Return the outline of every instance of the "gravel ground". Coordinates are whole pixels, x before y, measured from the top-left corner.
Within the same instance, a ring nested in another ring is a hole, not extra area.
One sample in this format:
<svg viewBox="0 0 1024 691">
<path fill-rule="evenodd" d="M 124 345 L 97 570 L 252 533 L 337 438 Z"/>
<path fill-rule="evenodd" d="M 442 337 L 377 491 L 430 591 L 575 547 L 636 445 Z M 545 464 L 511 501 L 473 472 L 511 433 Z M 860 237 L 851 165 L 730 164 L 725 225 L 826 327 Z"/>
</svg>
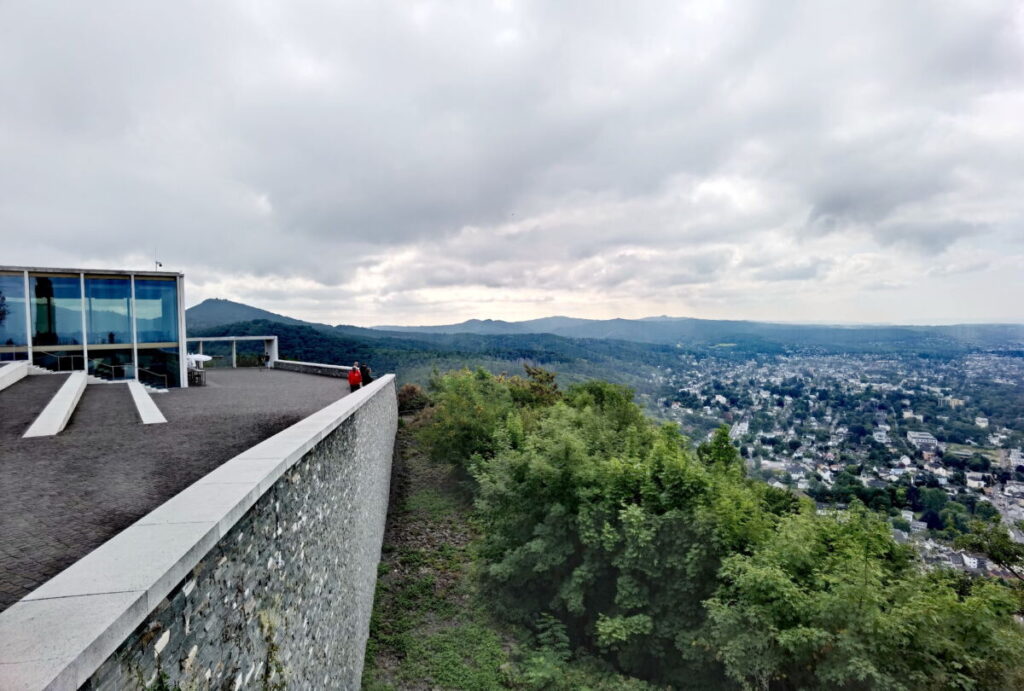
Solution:
<svg viewBox="0 0 1024 691">
<path fill-rule="evenodd" d="M 274 370 L 239 369 L 208 372 L 208 386 L 173 390 L 152 397 L 169 422 L 159 425 L 140 425 L 126 385 L 90 385 L 65 431 L 54 437 L 22 439 L 21 435 L 65 378 L 57 375 L 31 376 L 0 393 L 0 611 L 222 463 L 348 393 L 348 384 L 338 379 Z"/>
</svg>

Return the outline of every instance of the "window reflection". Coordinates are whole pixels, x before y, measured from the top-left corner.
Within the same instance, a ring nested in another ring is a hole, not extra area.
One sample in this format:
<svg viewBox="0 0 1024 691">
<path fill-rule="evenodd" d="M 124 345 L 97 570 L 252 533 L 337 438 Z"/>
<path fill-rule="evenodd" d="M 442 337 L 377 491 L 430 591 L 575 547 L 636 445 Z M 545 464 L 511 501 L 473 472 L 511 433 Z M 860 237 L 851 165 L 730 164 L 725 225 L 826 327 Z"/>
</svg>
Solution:
<svg viewBox="0 0 1024 691">
<path fill-rule="evenodd" d="M 0 274 L 0 348 L 27 345 L 25 314 L 24 274 Z"/>
<path fill-rule="evenodd" d="M 136 325 L 138 341 L 142 343 L 161 343 L 178 342 L 177 282 L 173 280 L 135 279 L 136 307 Z"/>
<path fill-rule="evenodd" d="M 160 387 L 177 387 L 181 385 L 180 376 L 178 351 L 174 348 L 138 348 L 138 374 L 141 381 L 147 384 Z"/>
<path fill-rule="evenodd" d="M 85 279 L 86 295 L 87 326 L 89 335 L 89 344 L 130 344 L 132 339 L 131 326 L 131 281 L 127 278 L 90 278 Z"/>
<path fill-rule="evenodd" d="M 80 277 L 48 276 L 30 276 L 32 308 L 33 338 L 33 346 L 70 345 L 79 345 L 83 342 L 82 331 L 81 296 Z"/>
<path fill-rule="evenodd" d="M 97 349 L 89 348 L 88 372 L 103 379 L 112 380 L 133 379 L 135 375 L 134 360 L 132 348 L 116 349 Z"/>
</svg>

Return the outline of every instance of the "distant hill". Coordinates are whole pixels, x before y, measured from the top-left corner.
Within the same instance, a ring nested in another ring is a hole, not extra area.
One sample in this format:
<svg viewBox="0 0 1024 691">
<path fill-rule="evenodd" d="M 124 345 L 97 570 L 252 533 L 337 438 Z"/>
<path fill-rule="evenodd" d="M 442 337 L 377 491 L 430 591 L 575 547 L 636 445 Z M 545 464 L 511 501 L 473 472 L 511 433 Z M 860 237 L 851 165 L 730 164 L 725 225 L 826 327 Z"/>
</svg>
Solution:
<svg viewBox="0 0 1024 691">
<path fill-rule="evenodd" d="M 458 324 L 408 327 L 394 326 L 368 328 L 307 322 L 228 300 L 210 299 L 186 311 L 189 332 L 254 321 L 306 327 L 331 335 L 411 351 L 513 355 L 517 358 L 547 358 L 563 362 L 601 353 L 617 361 L 629 343 L 656 349 L 670 347 L 723 356 L 742 356 L 796 352 L 841 353 L 913 353 L 931 356 L 952 356 L 975 350 L 1024 350 L 1024 325 L 994 324 L 939 326 L 843 326 L 787 324 L 763 322 L 663 317 L 632 319 L 591 320 L 558 316 L 525 321 L 472 320 Z M 640 360 L 642 348 L 630 347 L 628 357 Z"/>
<path fill-rule="evenodd" d="M 1024 325 L 1006 324 L 989 324 L 942 326 L 841 326 L 788 324 L 763 322 L 661 317 L 638 319 L 587 320 L 561 317 L 518 322 L 472 320 L 458 324 L 414 327 L 375 327 L 381 330 L 407 333 L 471 333 L 481 335 L 547 333 L 570 338 L 613 339 L 645 343 L 681 345 L 687 347 L 730 347 L 745 351 L 777 352 L 781 348 L 810 348 L 833 352 L 886 352 L 904 350 L 940 353 L 967 349 L 1019 347 L 1024 341 Z"/>
<path fill-rule="evenodd" d="M 295 325 L 318 327 L 324 326 L 281 315 L 244 304 L 224 299 L 212 298 L 204 301 L 186 310 L 186 322 L 188 330 L 197 329 L 204 329 L 221 325 L 247 321 L 260 320 Z"/>
</svg>

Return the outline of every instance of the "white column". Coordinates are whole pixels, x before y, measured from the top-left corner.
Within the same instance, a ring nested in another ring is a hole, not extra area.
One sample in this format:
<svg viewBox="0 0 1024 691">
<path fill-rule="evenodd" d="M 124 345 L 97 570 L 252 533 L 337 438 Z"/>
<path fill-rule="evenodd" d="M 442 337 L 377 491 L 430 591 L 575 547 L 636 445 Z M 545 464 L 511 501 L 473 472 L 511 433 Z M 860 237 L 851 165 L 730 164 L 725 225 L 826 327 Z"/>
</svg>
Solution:
<svg viewBox="0 0 1024 691">
<path fill-rule="evenodd" d="M 237 368 L 237 341 L 233 340 L 231 341 L 232 353 L 231 352 L 232 359 L 232 368 Z"/>
<path fill-rule="evenodd" d="M 180 385 L 183 389 L 188 387 L 187 368 L 187 343 L 185 312 L 184 275 L 179 273 L 176 278 L 177 296 L 178 324 L 179 379 Z"/>
<path fill-rule="evenodd" d="M 136 305 L 135 275 L 133 273 L 130 278 L 131 282 L 130 307 L 131 317 L 131 330 L 134 378 L 137 382 L 139 379 L 138 343 L 137 335 L 136 318 L 137 314 Z"/>
<path fill-rule="evenodd" d="M 30 298 L 29 288 L 30 287 L 28 270 L 23 271 L 24 279 L 25 318 L 26 337 L 28 362 L 33 365 L 32 328 L 32 302 Z"/>
<path fill-rule="evenodd" d="M 80 275 L 80 301 L 81 313 L 82 333 L 83 339 L 82 343 L 83 349 L 83 371 L 88 372 L 88 333 L 87 329 L 85 284 L 84 281 L 84 271 Z"/>
</svg>

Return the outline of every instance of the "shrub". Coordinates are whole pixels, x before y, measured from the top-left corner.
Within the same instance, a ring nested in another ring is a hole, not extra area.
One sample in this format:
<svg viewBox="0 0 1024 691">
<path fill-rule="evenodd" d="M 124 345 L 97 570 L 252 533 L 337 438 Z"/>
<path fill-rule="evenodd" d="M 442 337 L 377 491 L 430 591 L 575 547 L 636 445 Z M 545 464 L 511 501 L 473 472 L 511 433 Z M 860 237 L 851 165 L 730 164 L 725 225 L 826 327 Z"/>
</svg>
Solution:
<svg viewBox="0 0 1024 691">
<path fill-rule="evenodd" d="M 399 390 L 397 394 L 398 406 L 399 415 L 405 415 L 414 413 L 419 411 L 426 407 L 430 402 L 429 398 L 422 388 L 415 384 L 405 384 Z"/>
</svg>

